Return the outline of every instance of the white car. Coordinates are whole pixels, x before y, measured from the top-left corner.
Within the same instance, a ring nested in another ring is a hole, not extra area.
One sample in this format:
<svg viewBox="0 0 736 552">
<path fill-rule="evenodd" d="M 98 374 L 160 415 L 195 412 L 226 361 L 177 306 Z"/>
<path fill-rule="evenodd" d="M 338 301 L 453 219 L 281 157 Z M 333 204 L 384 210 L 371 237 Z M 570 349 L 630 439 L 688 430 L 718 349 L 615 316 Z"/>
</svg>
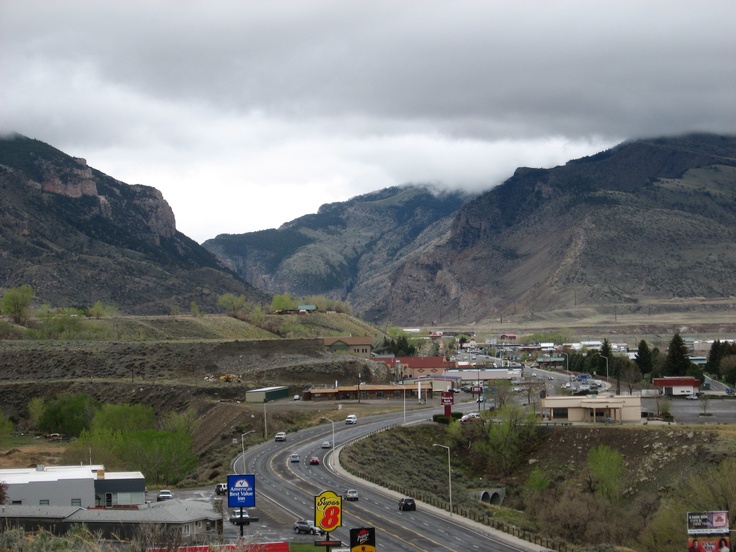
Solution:
<svg viewBox="0 0 736 552">
<path fill-rule="evenodd" d="M 286 433 L 284 432 L 278 432 L 277 434 L 276 432 L 275 439 L 273 439 L 277 442 L 285 442 L 286 440 Z"/>
<path fill-rule="evenodd" d="M 358 501 L 359 498 L 358 491 L 354 489 L 348 489 L 345 495 L 344 500 L 349 501 Z"/>
<path fill-rule="evenodd" d="M 692 394 L 685 397 L 687 398 L 685 399 L 690 400 L 698 400 L 698 396 L 696 394 Z"/>
<path fill-rule="evenodd" d="M 299 463 L 300 461 L 300 457 L 298 453 L 293 453 L 290 457 L 290 462 L 293 463 Z"/>
<path fill-rule="evenodd" d="M 330 441 L 323 441 L 321 445 L 322 450 L 323 449 L 327 449 L 331 448 L 331 444 Z"/>
</svg>

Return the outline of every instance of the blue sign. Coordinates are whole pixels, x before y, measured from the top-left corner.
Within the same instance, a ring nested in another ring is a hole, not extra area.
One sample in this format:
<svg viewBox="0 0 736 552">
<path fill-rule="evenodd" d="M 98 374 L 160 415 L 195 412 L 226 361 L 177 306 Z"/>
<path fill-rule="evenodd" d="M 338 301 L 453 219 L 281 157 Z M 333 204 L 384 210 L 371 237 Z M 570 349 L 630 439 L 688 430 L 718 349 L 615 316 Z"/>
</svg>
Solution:
<svg viewBox="0 0 736 552">
<path fill-rule="evenodd" d="M 243 475 L 228 475 L 227 479 L 228 489 L 228 508 L 249 507 L 255 507 L 255 474 L 245 474 Z"/>
</svg>

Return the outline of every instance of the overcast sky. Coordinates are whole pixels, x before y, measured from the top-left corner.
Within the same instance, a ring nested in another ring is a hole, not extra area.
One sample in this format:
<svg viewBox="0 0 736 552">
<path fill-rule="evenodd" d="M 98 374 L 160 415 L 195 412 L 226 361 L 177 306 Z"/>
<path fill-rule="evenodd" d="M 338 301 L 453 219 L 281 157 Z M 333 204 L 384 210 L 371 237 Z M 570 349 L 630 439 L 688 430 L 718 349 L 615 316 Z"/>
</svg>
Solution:
<svg viewBox="0 0 736 552">
<path fill-rule="evenodd" d="M 549 167 L 605 149 L 623 140 L 696 131 L 736 134 L 736 0 L 484 0 L 106 0 L 0 0 L 0 132 L 14 131 L 45 142 L 126 183 L 158 187 L 175 212 L 178 229 L 200 243 L 221 233 L 241 233 L 275 227 L 327 204 L 396 184 L 423 183 L 482 192 L 506 180 L 518 166 Z"/>
</svg>

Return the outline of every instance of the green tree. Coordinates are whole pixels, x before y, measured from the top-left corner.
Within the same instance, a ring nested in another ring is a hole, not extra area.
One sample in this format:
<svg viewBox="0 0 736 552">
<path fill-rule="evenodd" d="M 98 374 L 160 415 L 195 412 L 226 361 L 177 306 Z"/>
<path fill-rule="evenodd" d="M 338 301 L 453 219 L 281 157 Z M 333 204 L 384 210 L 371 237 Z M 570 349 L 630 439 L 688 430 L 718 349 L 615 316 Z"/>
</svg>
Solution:
<svg viewBox="0 0 736 552">
<path fill-rule="evenodd" d="M 247 302 L 244 295 L 236 296 L 231 293 L 222 294 L 218 299 L 218 306 L 225 310 L 227 314 L 233 317 L 244 312 Z"/>
<path fill-rule="evenodd" d="M 198 304 L 194 301 L 193 300 L 190 304 L 190 313 L 195 317 L 199 317 L 201 314 Z"/>
<path fill-rule="evenodd" d="M 193 442 L 190 436 L 181 432 L 173 433 L 155 430 L 147 430 L 123 434 L 123 460 L 127 466 L 145 473 L 148 481 L 155 485 L 160 484 L 168 485 L 182 480 L 195 468 L 197 459 L 192 450 Z"/>
<path fill-rule="evenodd" d="M 14 429 L 13 422 L 7 417 L 0 412 L 0 445 L 2 445 L 7 438 L 12 434 Z"/>
<path fill-rule="evenodd" d="M 90 317 L 97 319 L 103 318 L 114 315 L 118 312 L 116 307 L 103 304 L 99 299 L 88 311 Z"/>
<path fill-rule="evenodd" d="M 280 294 L 274 295 L 271 304 L 271 312 L 292 310 L 296 309 L 298 305 L 298 301 L 294 296 L 289 293 Z"/>
<path fill-rule="evenodd" d="M 616 358 L 621 376 L 621 380 L 626 384 L 630 395 L 633 394 L 633 388 L 642 381 L 642 374 L 637 363 L 632 361 L 627 358 Z"/>
<path fill-rule="evenodd" d="M 39 422 L 40 429 L 47 432 L 56 432 L 70 435 L 79 436 L 83 430 L 89 428 L 99 405 L 91 396 L 81 393 L 63 393 L 55 399 L 49 402 Z"/>
<path fill-rule="evenodd" d="M 122 431 L 101 427 L 91 430 L 83 430 L 78 439 L 70 442 L 65 451 L 63 457 L 64 462 L 70 465 L 79 464 L 95 463 L 105 465 L 107 469 L 124 469 L 128 468 L 123 459 L 124 442 Z"/>
<path fill-rule="evenodd" d="M 634 361 L 638 367 L 642 375 L 652 374 L 653 368 L 653 354 L 646 340 L 642 339 L 639 343 L 636 355 Z"/>
<path fill-rule="evenodd" d="M 663 367 L 664 375 L 669 376 L 686 376 L 692 364 L 689 359 L 689 351 L 682 338 L 677 332 L 670 341 L 666 359 Z"/>
<path fill-rule="evenodd" d="M 36 429 L 40 428 L 40 421 L 46 408 L 46 404 L 44 399 L 40 397 L 35 397 L 29 401 L 27 406 L 28 416 L 31 428 Z"/>
<path fill-rule="evenodd" d="M 513 470 L 523 462 L 527 454 L 537 443 L 537 422 L 535 413 L 531 410 L 515 405 L 509 405 L 497 411 L 498 423 L 488 424 L 485 439 L 473 443 L 472 447 L 485 458 L 485 469 L 503 476 L 510 474 Z"/>
<path fill-rule="evenodd" d="M 605 445 L 601 445 L 589 450 L 587 461 L 588 472 L 588 476 L 587 480 L 588 488 L 592 493 L 598 493 L 612 502 L 616 502 L 620 499 L 622 492 L 622 482 L 626 467 L 625 461 L 621 453 Z"/>
<path fill-rule="evenodd" d="M 124 432 L 150 429 L 154 429 L 155 425 L 155 417 L 154 408 L 139 404 L 108 404 L 103 405 L 96 413 L 92 421 L 91 426 L 92 430 L 107 429 L 105 430 Z"/>
<path fill-rule="evenodd" d="M 195 409 L 190 407 L 182 412 L 171 411 L 165 416 L 162 424 L 164 431 L 187 434 L 193 437 L 195 429 L 201 424 L 201 419 Z"/>
<path fill-rule="evenodd" d="M 725 382 L 731 385 L 736 385 L 736 355 L 728 355 L 730 356 L 723 357 L 720 362 L 719 371 L 721 376 Z"/>
<path fill-rule="evenodd" d="M 31 286 L 26 284 L 18 287 L 5 290 L 2 302 L 2 312 L 11 317 L 12 321 L 18 324 L 25 325 L 28 321 L 30 317 L 30 308 L 34 296 L 34 292 Z"/>
</svg>

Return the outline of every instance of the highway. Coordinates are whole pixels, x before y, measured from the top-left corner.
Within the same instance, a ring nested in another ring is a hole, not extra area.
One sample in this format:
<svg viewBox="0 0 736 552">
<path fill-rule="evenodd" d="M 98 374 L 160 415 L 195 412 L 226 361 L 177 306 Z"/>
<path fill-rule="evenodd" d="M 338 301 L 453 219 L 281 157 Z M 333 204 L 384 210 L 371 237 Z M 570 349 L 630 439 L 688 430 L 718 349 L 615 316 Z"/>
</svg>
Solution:
<svg viewBox="0 0 736 552">
<path fill-rule="evenodd" d="M 234 461 L 234 470 L 256 474 L 256 506 L 260 508 L 264 501 L 269 506 L 276 505 L 291 516 L 292 522 L 299 518 L 314 519 L 314 497 L 327 489 L 342 496 L 348 488 L 358 489 L 359 501 L 342 502 L 343 513 L 342 526 L 330 534 L 330 539 L 349 544 L 349 528 L 374 527 L 376 531 L 377 549 L 387 551 L 462 552 L 475 551 L 538 551 L 542 548 L 449 514 L 418 502 L 416 511 L 398 511 L 398 501 L 400 495 L 353 478 L 338 467 L 335 456 L 341 446 L 368 434 L 404 422 L 411 423 L 429 419 L 437 410 L 423 409 L 358 419 L 357 425 L 344 425 L 344 418 L 334 421 L 334 433 L 337 449 L 321 449 L 321 443 L 326 440 L 332 441 L 333 426 L 329 421 L 319 426 L 288 434 L 286 442 L 268 442 L 250 449 Z M 396 458 L 396 462 L 412 462 L 421 470 L 421 459 Z M 465 403 L 454 410 L 472 410 L 476 408 L 475 403 Z M 320 458 L 321 464 L 316 466 L 309 465 L 308 459 L 313 456 Z M 299 453 L 301 460 L 294 464 L 288 459 L 292 453 Z M 290 523 L 283 527 L 283 535 L 289 534 L 292 528 Z M 299 540 L 321 540 L 321 537 L 303 536 Z"/>
</svg>

